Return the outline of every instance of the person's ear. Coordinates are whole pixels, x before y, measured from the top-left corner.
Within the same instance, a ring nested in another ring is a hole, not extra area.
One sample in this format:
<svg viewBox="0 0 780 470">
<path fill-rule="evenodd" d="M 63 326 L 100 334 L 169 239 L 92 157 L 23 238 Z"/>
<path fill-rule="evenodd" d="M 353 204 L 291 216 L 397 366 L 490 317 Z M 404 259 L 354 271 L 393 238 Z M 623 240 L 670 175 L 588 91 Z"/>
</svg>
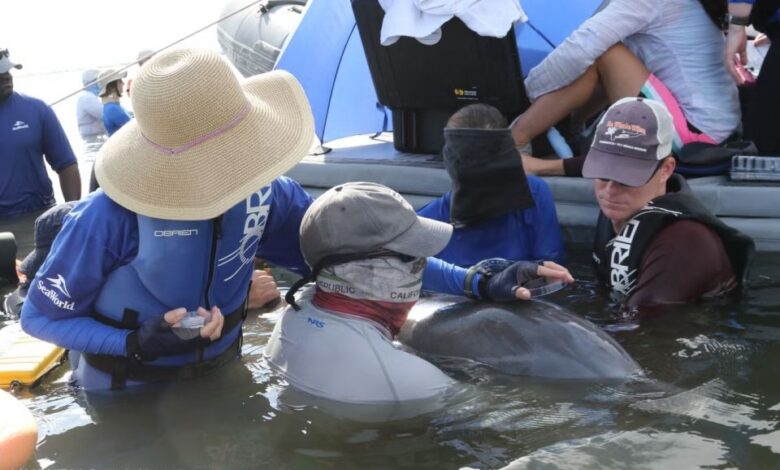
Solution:
<svg viewBox="0 0 780 470">
<path fill-rule="evenodd" d="M 675 170 L 676 166 L 676 159 L 671 155 L 665 158 L 659 171 L 661 174 L 661 179 L 664 183 L 671 177 Z"/>
</svg>

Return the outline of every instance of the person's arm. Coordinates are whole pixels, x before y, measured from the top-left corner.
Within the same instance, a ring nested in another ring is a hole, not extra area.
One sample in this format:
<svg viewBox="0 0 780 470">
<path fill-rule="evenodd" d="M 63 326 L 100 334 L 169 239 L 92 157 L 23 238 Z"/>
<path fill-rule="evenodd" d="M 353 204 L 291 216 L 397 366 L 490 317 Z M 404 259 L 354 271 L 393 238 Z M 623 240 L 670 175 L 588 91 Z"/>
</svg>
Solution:
<svg viewBox="0 0 780 470">
<path fill-rule="evenodd" d="M 539 178 L 531 176 L 528 180 L 536 206 L 535 211 L 536 215 L 532 229 L 531 260 L 550 260 L 563 264 L 565 257 L 565 250 L 558 219 L 552 194 L 547 183 Z"/>
<path fill-rule="evenodd" d="M 469 295 L 480 300 L 501 301 L 526 300 L 530 299 L 530 290 L 518 285 L 539 277 L 545 277 L 549 281 L 560 281 L 566 283 L 571 283 L 575 281 L 567 269 L 553 262 L 547 261 L 543 262 L 518 261 L 486 278 L 473 267 L 466 269 L 457 266 L 434 257 L 429 257 L 423 274 L 422 285 L 423 289 L 456 295 Z"/>
<path fill-rule="evenodd" d="M 132 331 L 112 327 L 99 322 L 92 317 L 95 301 L 106 277 L 116 267 L 129 261 L 135 254 L 137 247 L 137 228 L 135 216 L 117 206 L 101 193 L 97 193 L 76 206 L 66 218 L 61 231 L 55 239 L 49 255 L 30 285 L 21 315 L 21 324 L 24 331 L 31 335 L 69 349 L 90 353 L 126 356 L 126 340 Z"/>
<path fill-rule="evenodd" d="M 533 101 L 543 95 L 564 87 L 570 84 L 579 77 L 605 52 L 612 46 L 623 41 L 626 37 L 640 31 L 657 18 L 661 9 L 659 0 L 613 0 L 603 9 L 587 20 L 562 43 L 558 46 L 538 65 L 532 69 L 525 80 L 525 85 L 529 98 Z"/>
<path fill-rule="evenodd" d="M 77 164 L 75 163 L 58 171 L 59 182 L 64 198 L 66 202 L 79 200 L 81 197 L 81 179 Z"/>
<path fill-rule="evenodd" d="M 302 276 L 307 275 L 310 270 L 301 254 L 299 237 L 301 221 L 305 212 L 314 200 L 297 182 L 285 177 L 280 177 L 269 186 L 270 190 L 268 194 L 263 193 L 265 200 L 263 204 L 268 207 L 266 226 L 255 256 L 271 263 L 288 269 Z"/>
<path fill-rule="evenodd" d="M 736 284 L 731 264 L 720 239 L 716 233 L 701 223 L 685 220 L 675 222 L 661 230 L 653 239 L 647 248 L 640 265 L 636 288 L 631 293 L 625 303 L 631 309 L 638 308 L 640 312 L 657 307 L 679 304 L 696 300 L 706 294 L 726 292 Z"/>
<path fill-rule="evenodd" d="M 748 60 L 747 51 L 747 37 L 744 25 L 738 25 L 730 23 L 728 27 L 728 31 L 726 43 L 724 50 L 724 62 L 727 69 L 737 84 L 741 84 L 742 80 L 737 70 L 737 64 L 746 65 Z M 729 14 L 735 17 L 748 18 L 752 10 L 753 4 L 756 0 L 746 0 L 736 1 L 730 0 L 728 7 Z"/>
<path fill-rule="evenodd" d="M 54 171 L 58 173 L 61 188 L 66 201 L 77 200 L 81 198 L 81 179 L 78 171 L 77 160 L 71 146 L 59 121 L 50 106 L 42 105 L 43 136 L 42 147 L 46 160 Z"/>
<path fill-rule="evenodd" d="M 582 177 L 582 170 L 586 156 L 577 156 L 566 159 L 545 159 L 537 158 L 527 154 L 522 154 L 522 158 L 524 169 L 527 174 L 541 176 L 557 176 Z"/>
</svg>

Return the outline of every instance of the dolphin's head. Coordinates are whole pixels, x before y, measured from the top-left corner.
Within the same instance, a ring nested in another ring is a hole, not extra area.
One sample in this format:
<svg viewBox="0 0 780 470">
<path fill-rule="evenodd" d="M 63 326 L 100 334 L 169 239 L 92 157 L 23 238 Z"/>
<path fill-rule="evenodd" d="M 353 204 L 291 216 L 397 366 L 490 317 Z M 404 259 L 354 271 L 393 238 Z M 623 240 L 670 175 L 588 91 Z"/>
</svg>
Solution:
<svg viewBox="0 0 780 470">
<path fill-rule="evenodd" d="M 541 301 L 505 303 L 480 303 L 468 301 L 458 302 L 422 299 L 412 311 L 398 338 L 403 344 L 434 360 L 436 356 L 468 359 L 486 365 L 506 374 L 565 379 L 625 378 L 639 374 L 640 368 L 615 340 L 595 325 L 556 305 Z"/>
</svg>

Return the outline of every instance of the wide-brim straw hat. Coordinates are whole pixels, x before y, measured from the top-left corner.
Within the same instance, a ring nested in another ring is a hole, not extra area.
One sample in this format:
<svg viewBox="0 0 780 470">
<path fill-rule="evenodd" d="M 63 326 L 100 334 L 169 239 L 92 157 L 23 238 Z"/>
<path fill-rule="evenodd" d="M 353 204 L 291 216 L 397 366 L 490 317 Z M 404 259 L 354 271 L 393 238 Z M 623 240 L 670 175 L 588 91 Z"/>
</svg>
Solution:
<svg viewBox="0 0 780 470">
<path fill-rule="evenodd" d="M 107 86 L 111 83 L 125 78 L 127 77 L 127 71 L 125 70 L 121 71 L 111 68 L 100 71 L 98 74 L 97 79 L 99 90 L 98 95 L 101 96 L 105 95 L 107 90 Z"/>
<path fill-rule="evenodd" d="M 173 220 L 204 220 L 216 217 L 274 180 L 300 161 L 310 148 L 314 139 L 313 116 L 303 89 L 292 75 L 284 71 L 273 71 L 239 82 L 228 63 L 216 51 L 185 49 L 157 54 L 142 67 L 133 85 L 132 103 L 136 118 L 127 123 L 103 145 L 95 165 L 97 180 L 108 196 L 123 207 L 145 216 Z"/>
</svg>

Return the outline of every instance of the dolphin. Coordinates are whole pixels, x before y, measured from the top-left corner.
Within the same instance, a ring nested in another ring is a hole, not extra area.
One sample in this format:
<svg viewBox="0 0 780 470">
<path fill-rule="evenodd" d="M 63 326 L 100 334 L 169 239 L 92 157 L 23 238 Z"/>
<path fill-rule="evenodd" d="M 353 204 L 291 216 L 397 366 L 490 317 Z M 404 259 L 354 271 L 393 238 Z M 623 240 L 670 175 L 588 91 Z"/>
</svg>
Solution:
<svg viewBox="0 0 780 470">
<path fill-rule="evenodd" d="M 435 361 L 435 357 L 466 359 L 485 365 L 504 374 L 556 379 L 623 379 L 642 374 L 640 367 L 616 341 L 594 324 L 557 305 L 539 300 L 505 303 L 464 301 L 462 297 L 436 296 L 422 298 L 412 309 L 397 338 L 402 344 Z"/>
</svg>

